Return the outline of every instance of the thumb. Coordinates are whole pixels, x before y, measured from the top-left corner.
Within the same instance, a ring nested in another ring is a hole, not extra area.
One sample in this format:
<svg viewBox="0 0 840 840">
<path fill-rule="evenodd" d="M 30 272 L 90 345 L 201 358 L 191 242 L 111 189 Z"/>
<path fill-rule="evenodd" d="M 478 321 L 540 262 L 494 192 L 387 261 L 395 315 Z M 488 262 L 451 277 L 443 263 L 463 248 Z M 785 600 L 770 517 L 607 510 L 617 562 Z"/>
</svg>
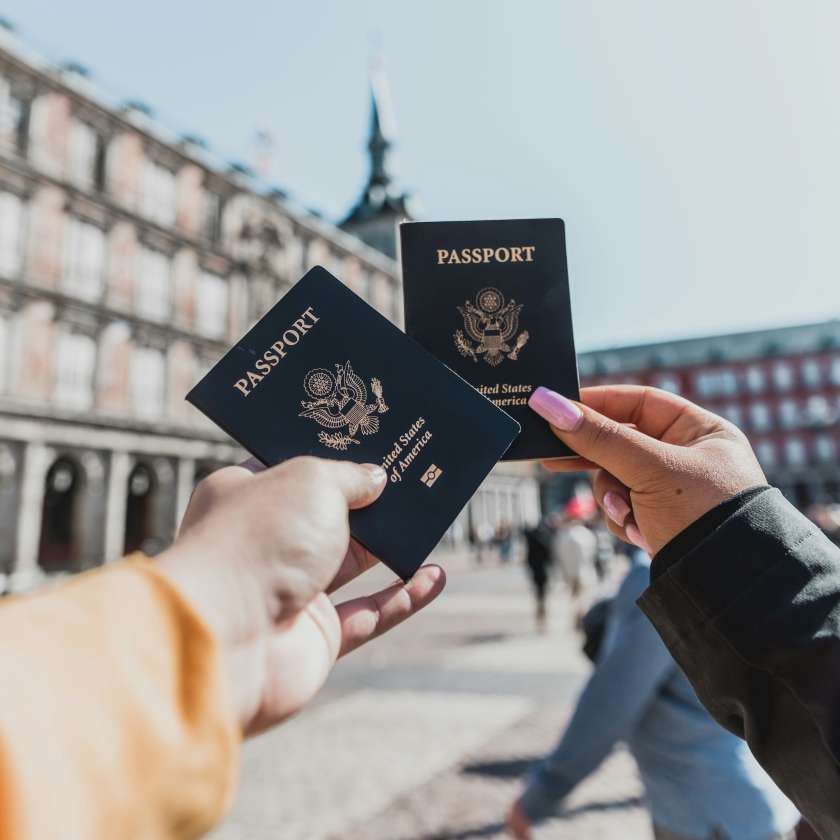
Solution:
<svg viewBox="0 0 840 840">
<path fill-rule="evenodd" d="M 556 436 L 579 455 L 603 468 L 632 490 L 642 475 L 649 474 L 651 467 L 660 468 L 666 456 L 664 444 L 628 425 L 620 423 L 583 404 L 571 400 L 547 388 L 538 387 L 532 394 L 528 402 L 530 408 L 550 423 Z"/>
<path fill-rule="evenodd" d="M 365 507 L 377 499 L 385 487 L 387 476 L 386 472 L 380 465 L 367 463 L 362 464 L 346 461 L 329 460 L 324 462 L 330 472 L 330 479 L 344 495 L 350 509 Z"/>
</svg>

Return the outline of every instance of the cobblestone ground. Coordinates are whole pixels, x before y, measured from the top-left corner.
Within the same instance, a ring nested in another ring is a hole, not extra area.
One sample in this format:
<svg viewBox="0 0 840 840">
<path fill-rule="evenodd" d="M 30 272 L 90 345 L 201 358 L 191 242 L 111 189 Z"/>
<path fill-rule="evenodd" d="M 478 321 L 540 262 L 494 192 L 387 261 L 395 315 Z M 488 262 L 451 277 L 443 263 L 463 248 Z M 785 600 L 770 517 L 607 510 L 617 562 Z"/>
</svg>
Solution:
<svg viewBox="0 0 840 840">
<path fill-rule="evenodd" d="M 568 624 L 561 592 L 552 597 L 552 629 L 545 637 L 533 633 L 530 594 L 520 566 L 473 568 L 460 557 L 446 564 L 450 583 L 440 600 L 412 622 L 341 661 L 318 701 L 292 722 L 246 745 L 243 756 L 242 783 L 233 812 L 212 836 L 213 840 L 456 840 L 504 837 L 502 820 L 529 764 L 551 746 L 563 725 L 588 668 Z M 651 834 L 632 760 L 620 749 L 571 796 L 563 812 L 536 832 L 537 839 L 649 840 Z M 378 587 L 388 576 L 375 572 L 370 580 L 354 582 L 352 594 Z"/>
</svg>

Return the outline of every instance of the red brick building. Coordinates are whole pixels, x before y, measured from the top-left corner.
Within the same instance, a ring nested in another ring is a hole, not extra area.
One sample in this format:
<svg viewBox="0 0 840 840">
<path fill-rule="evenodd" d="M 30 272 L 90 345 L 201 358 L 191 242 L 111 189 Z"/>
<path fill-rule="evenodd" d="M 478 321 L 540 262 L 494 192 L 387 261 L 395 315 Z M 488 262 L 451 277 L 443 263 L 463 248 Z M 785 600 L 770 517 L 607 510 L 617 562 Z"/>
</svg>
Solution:
<svg viewBox="0 0 840 840">
<path fill-rule="evenodd" d="M 803 508 L 815 502 L 840 500 L 840 320 L 813 324 L 596 351 L 580 356 L 580 373 L 583 386 L 621 382 L 651 385 L 677 393 L 731 420 L 747 434 L 771 483 L 779 487 L 790 499 Z"/>
</svg>

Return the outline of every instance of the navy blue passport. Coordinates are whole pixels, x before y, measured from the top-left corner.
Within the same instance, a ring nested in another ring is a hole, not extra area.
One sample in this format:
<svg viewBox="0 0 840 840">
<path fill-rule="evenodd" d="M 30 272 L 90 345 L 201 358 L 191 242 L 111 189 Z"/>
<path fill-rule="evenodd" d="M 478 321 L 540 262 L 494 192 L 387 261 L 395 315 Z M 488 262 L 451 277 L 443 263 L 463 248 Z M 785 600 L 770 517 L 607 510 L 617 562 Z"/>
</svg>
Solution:
<svg viewBox="0 0 840 840">
<path fill-rule="evenodd" d="M 352 535 L 406 581 L 422 563 L 520 430 L 517 423 L 405 334 L 323 268 L 314 267 L 211 369 L 186 398 L 267 466 L 296 456 L 307 455 L 381 464 L 388 472 L 388 483 L 381 497 L 370 507 L 349 513 Z"/>
<path fill-rule="evenodd" d="M 523 460 L 571 457 L 574 453 L 556 438 L 545 421 L 529 409 L 526 402 L 535 388 L 541 384 L 576 400 L 579 395 L 577 362 L 574 344 L 563 220 L 559 218 L 449 222 L 411 222 L 400 225 L 406 332 L 520 423 L 522 431 L 502 460 Z"/>
</svg>

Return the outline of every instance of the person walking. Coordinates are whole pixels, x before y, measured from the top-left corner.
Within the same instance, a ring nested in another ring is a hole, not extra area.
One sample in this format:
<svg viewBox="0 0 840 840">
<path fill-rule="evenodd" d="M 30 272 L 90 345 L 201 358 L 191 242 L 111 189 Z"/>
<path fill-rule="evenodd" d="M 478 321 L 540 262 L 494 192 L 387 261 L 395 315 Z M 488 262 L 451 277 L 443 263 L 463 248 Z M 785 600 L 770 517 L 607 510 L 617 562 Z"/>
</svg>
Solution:
<svg viewBox="0 0 840 840">
<path fill-rule="evenodd" d="M 584 387 L 577 402 L 544 388 L 537 388 L 529 400 L 530 407 L 548 421 L 553 432 L 580 457 L 543 463 L 555 471 L 593 470 L 594 495 L 614 535 L 645 550 L 653 556 L 649 586 L 638 602 L 690 681 L 700 701 L 719 723 L 748 742 L 753 755 L 824 840 L 840 837 L 840 549 L 776 490 L 770 487 L 745 435 L 732 423 L 676 395 L 643 385 Z"/>
<path fill-rule="evenodd" d="M 535 602 L 535 624 L 538 632 L 543 633 L 547 630 L 547 611 L 546 604 L 552 558 L 551 548 L 553 537 L 553 532 L 548 519 L 544 518 L 536 527 L 528 528 L 523 531 L 525 542 L 525 563 L 531 580 Z"/>
<path fill-rule="evenodd" d="M 597 576 L 595 564 L 597 549 L 597 538 L 592 530 L 585 523 L 596 509 L 594 501 L 585 504 L 575 497 L 568 502 L 564 510 L 560 524 L 555 533 L 552 550 L 556 565 L 569 593 L 570 610 L 574 626 L 578 627 L 587 605 L 587 600 L 597 582 Z"/>
<path fill-rule="evenodd" d="M 595 769 L 620 741 L 626 743 L 637 763 L 646 794 L 656 840 L 754 840 L 793 840 L 799 813 L 754 760 L 744 742 L 718 725 L 708 714 L 659 637 L 635 603 L 648 586 L 650 559 L 640 549 L 633 550 L 629 569 L 609 607 L 604 634 L 593 671 L 578 700 L 572 717 L 555 749 L 534 767 L 524 790 L 511 809 L 507 821 L 510 834 L 518 840 L 530 840 L 533 826 L 557 813 L 564 798 Z"/>
</svg>

